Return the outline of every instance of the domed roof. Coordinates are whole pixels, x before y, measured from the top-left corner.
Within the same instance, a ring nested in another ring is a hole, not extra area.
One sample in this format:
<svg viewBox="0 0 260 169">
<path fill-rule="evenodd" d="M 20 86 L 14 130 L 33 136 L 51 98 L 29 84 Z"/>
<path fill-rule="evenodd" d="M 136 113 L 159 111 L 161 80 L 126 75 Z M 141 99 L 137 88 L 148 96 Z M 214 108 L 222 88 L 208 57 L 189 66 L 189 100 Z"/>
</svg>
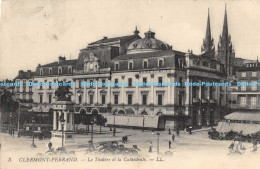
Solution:
<svg viewBox="0 0 260 169">
<path fill-rule="evenodd" d="M 145 34 L 145 38 L 141 39 L 139 39 L 131 43 L 128 48 L 128 52 L 126 53 L 134 53 L 147 52 L 151 52 L 163 50 L 170 50 L 173 48 L 166 43 L 159 40 L 154 37 L 155 33 L 149 30 L 148 32 L 144 33 Z"/>
</svg>

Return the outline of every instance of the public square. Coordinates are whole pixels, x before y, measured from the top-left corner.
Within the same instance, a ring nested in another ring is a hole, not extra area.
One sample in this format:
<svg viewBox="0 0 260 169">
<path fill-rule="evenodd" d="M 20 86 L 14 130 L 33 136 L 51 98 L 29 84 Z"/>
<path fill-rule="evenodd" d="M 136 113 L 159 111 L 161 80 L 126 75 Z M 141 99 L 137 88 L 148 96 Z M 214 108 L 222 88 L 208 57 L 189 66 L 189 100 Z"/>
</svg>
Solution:
<svg viewBox="0 0 260 169">
<path fill-rule="evenodd" d="M 225 165 L 226 166 L 231 166 L 228 168 L 234 168 L 245 164 L 249 165 L 248 161 L 252 161 L 251 168 L 259 168 L 259 165 L 254 164 L 256 159 L 259 159 L 260 155 L 259 151 L 255 152 L 251 152 L 253 148 L 252 143 L 242 143 L 246 150 L 242 151 L 242 155 L 228 155 L 229 151 L 228 148 L 232 141 L 224 140 L 212 140 L 208 138 L 207 128 L 203 128 L 199 130 L 194 130 L 192 134 L 190 135 L 181 131 L 178 137 L 174 131 L 175 136 L 176 136 L 173 142 L 170 134 L 169 136 L 168 131 L 160 131 L 159 142 L 159 150 L 160 154 L 157 154 L 157 130 L 153 134 L 151 131 L 147 131 L 128 129 L 118 129 L 115 137 L 113 136 L 113 132 L 107 127 L 102 129 L 103 134 L 99 134 L 99 126 L 94 126 L 94 145 L 95 147 L 104 142 L 118 141 L 120 145 L 123 144 L 121 140 L 123 136 L 128 135 L 128 142 L 124 144 L 124 146 L 130 148 L 135 144 L 140 149 L 138 157 L 142 158 L 143 157 L 147 159 L 150 163 L 143 162 L 139 162 L 141 168 L 153 164 L 150 168 L 155 167 L 172 164 L 176 166 L 180 165 L 187 164 L 187 168 L 199 168 L 201 164 L 203 169 L 208 167 L 212 168 Z M 23 162 L 26 157 L 32 158 L 37 157 L 37 154 L 41 153 L 45 154 L 48 148 L 49 139 L 41 140 L 35 139 L 36 148 L 31 148 L 32 138 L 26 137 L 17 138 L 17 134 L 13 137 L 7 133 L 1 133 L 1 162 L 3 169 L 6 164 L 9 168 L 12 164 L 15 168 L 23 167 L 34 168 L 38 165 L 42 167 L 46 167 L 50 165 L 53 167 L 53 163 Z M 77 158 L 77 162 L 60 162 L 54 163 L 58 166 L 64 166 L 65 169 L 75 165 L 79 168 L 88 168 L 88 166 L 97 165 L 104 165 L 104 167 L 111 167 L 116 164 L 109 162 L 88 162 L 88 157 L 98 157 L 103 158 L 107 156 L 100 154 L 97 155 L 85 154 L 88 147 L 88 141 L 90 140 L 91 134 L 79 134 L 75 135 L 75 144 L 64 147 L 69 151 L 74 150 Z M 123 164 L 129 166 L 136 166 L 135 162 L 128 162 L 126 163 L 117 163 L 117 165 Z M 172 156 L 164 156 L 163 153 L 170 150 L 173 154 Z M 152 153 L 148 152 L 150 144 L 151 141 L 153 146 Z M 171 139 L 172 142 L 172 149 L 169 150 L 168 143 Z M 214 164 L 217 158 L 218 163 Z M 155 161 L 150 161 L 150 159 L 155 159 Z M 158 159 L 163 161 L 157 161 Z"/>
</svg>

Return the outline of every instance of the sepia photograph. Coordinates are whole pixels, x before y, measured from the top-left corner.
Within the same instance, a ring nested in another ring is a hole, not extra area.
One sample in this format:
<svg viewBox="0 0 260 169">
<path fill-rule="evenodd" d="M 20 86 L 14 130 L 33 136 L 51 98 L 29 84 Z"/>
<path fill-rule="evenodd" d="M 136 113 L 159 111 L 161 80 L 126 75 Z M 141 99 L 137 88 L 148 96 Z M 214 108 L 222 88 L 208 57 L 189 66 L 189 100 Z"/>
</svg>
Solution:
<svg viewBox="0 0 260 169">
<path fill-rule="evenodd" d="M 260 64 L 258 58 L 260 54 L 260 0 L 254 0 L 135 0 L 0 0 L 0 169 L 24 169 L 47 168 L 64 169 L 68 168 L 87 169 L 107 168 L 112 169 L 159 169 L 225 169 L 260 169 L 259 161 L 260 153 L 258 148 L 260 141 Z"/>
</svg>

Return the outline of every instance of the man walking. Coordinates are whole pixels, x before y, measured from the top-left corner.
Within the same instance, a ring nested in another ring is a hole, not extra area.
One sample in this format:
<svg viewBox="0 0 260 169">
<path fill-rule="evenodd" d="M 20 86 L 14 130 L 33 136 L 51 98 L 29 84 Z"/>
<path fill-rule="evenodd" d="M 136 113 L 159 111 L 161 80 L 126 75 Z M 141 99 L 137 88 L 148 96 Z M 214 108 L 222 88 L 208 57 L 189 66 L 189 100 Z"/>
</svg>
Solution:
<svg viewBox="0 0 260 169">
<path fill-rule="evenodd" d="M 169 149 L 171 149 L 171 141 L 169 141 Z"/>
</svg>

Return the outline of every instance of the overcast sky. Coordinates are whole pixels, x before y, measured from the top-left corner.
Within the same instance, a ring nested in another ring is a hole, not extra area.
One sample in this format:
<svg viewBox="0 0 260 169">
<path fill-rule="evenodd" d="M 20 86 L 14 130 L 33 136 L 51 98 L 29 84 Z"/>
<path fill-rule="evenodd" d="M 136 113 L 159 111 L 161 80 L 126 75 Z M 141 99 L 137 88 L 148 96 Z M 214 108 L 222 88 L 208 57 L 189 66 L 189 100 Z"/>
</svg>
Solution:
<svg viewBox="0 0 260 169">
<path fill-rule="evenodd" d="M 147 0 L 58 0 L 3 0 L 2 4 L 0 26 L 0 79 L 7 78 L 14 78 L 20 69 L 25 70 L 30 69 L 34 70 L 39 63 L 44 64 L 56 61 L 59 55 L 64 55 L 68 58 L 77 59 L 79 50 L 87 46 L 88 43 L 101 39 L 105 36 L 109 37 L 129 35 L 133 34 L 136 24 L 142 37 L 149 28 L 156 33 L 155 37 L 173 46 L 174 50 L 186 51 L 191 48 L 196 54 L 200 53 L 202 42 L 205 35 L 208 9 L 210 7 L 211 29 L 215 42 L 216 49 L 222 31 L 225 5 L 225 1 L 205 1 L 199 0 L 195 1 Z M 235 48 L 236 56 L 244 58 L 253 59 L 260 55 L 260 1 L 226 1 L 227 7 L 229 32 Z"/>
</svg>

